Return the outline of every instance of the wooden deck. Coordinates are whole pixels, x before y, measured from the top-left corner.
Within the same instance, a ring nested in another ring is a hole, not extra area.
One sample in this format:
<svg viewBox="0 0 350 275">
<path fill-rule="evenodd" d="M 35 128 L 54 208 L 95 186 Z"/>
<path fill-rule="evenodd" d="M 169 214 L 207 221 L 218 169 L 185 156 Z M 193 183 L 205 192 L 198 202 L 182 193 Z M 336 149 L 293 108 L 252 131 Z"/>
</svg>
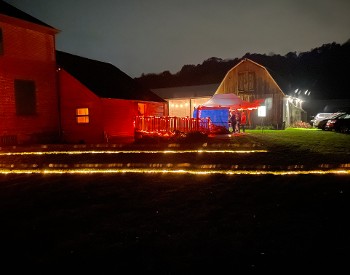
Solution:
<svg viewBox="0 0 350 275">
<path fill-rule="evenodd" d="M 135 121 L 135 136 L 144 135 L 162 135 L 166 136 L 167 135 L 171 136 L 173 133 L 180 132 L 185 133 L 194 132 L 198 132 L 209 133 L 212 125 L 210 118 L 201 118 L 179 117 L 174 117 L 166 116 L 162 117 L 152 116 L 136 116 Z"/>
</svg>

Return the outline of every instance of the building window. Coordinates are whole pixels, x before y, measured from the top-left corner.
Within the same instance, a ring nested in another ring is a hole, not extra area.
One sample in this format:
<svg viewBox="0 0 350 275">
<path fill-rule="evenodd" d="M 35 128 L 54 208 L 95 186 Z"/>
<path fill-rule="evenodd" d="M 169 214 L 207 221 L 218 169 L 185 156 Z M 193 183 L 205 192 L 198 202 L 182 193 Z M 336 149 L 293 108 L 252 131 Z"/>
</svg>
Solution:
<svg viewBox="0 0 350 275">
<path fill-rule="evenodd" d="M 1 27 L 0 30 L 0 55 L 3 55 L 3 33 Z"/>
<path fill-rule="evenodd" d="M 36 114 L 36 100 L 35 83 L 34 81 L 24 80 L 15 80 L 14 84 L 15 88 L 15 98 L 16 114 L 19 115 L 23 116 L 34 115 Z"/>
<path fill-rule="evenodd" d="M 144 116 L 146 111 L 146 104 L 142 103 L 138 103 L 138 115 L 140 116 Z"/>
<path fill-rule="evenodd" d="M 269 97 L 265 99 L 265 105 L 267 110 L 271 110 L 273 106 L 273 98 L 271 97 Z"/>
<path fill-rule="evenodd" d="M 76 122 L 79 124 L 84 124 L 89 123 L 89 109 L 87 108 L 77 108 L 76 111 Z"/>
<path fill-rule="evenodd" d="M 254 91 L 255 89 L 255 72 L 248 72 L 248 90 L 250 91 Z"/>
<path fill-rule="evenodd" d="M 244 91 L 244 79 L 245 73 L 240 72 L 239 74 L 238 72 L 238 90 L 240 91 Z"/>
<path fill-rule="evenodd" d="M 255 72 L 239 72 L 238 75 L 238 90 L 244 92 L 254 91 L 255 89 Z"/>
</svg>

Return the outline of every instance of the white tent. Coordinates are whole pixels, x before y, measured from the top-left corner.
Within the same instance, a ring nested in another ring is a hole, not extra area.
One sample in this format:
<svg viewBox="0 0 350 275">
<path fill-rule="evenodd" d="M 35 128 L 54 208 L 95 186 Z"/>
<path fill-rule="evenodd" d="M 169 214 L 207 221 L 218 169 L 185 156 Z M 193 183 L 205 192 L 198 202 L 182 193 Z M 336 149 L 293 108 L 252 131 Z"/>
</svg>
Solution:
<svg viewBox="0 0 350 275">
<path fill-rule="evenodd" d="M 231 94 L 214 94 L 208 101 L 203 104 L 198 106 L 194 111 L 193 117 L 197 118 L 210 117 L 213 123 L 213 124 L 221 126 L 227 126 L 228 124 L 229 111 L 232 109 L 247 110 L 247 119 L 250 125 L 250 113 L 257 108 L 263 103 L 264 99 L 257 99 L 252 102 L 248 102 L 243 100 L 238 96 L 234 94 L 230 93 Z"/>
<path fill-rule="evenodd" d="M 201 106 L 206 107 L 239 107 L 239 105 L 244 105 L 248 102 L 243 101 L 241 98 L 234 94 L 214 94 L 208 101 L 201 105 Z"/>
</svg>

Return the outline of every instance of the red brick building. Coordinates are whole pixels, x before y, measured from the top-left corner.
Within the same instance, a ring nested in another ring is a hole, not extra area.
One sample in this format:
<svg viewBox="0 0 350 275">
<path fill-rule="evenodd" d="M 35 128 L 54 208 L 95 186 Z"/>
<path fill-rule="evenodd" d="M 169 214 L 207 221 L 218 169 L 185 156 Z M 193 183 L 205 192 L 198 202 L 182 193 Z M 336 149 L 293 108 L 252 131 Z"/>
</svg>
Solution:
<svg viewBox="0 0 350 275">
<path fill-rule="evenodd" d="M 114 66 L 110 64 L 58 51 L 57 52 L 58 77 L 59 81 L 58 84 L 60 92 L 61 128 L 63 141 L 71 143 L 89 143 L 112 142 L 127 138 L 128 139 L 133 138 L 134 134 L 134 119 L 136 115 L 155 116 L 162 116 L 168 113 L 167 102 L 149 90 L 141 86 L 133 79 Z"/>
<path fill-rule="evenodd" d="M 132 138 L 134 134 L 134 118 L 137 114 L 166 116 L 168 110 L 166 101 L 159 97 L 149 90 L 142 87 L 133 79 L 112 65 L 107 63 L 56 51 L 55 46 L 55 36 L 58 30 L 0 0 L 0 145 L 64 142 L 73 143 L 91 143 L 112 142 L 121 138 Z"/>
<path fill-rule="evenodd" d="M 35 143 L 50 142 L 54 141 L 58 136 L 59 122 L 59 115 L 57 102 L 58 98 L 56 84 L 55 35 L 59 32 L 54 28 L 19 10 L 0 0 L 0 144 Z"/>
</svg>

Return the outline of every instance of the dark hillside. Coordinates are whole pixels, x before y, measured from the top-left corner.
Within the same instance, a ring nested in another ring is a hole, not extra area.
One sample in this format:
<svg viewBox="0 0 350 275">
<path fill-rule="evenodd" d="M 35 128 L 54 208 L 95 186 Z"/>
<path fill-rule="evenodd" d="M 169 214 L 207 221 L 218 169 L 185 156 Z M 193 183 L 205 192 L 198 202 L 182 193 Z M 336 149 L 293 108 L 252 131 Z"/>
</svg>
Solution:
<svg viewBox="0 0 350 275">
<path fill-rule="evenodd" d="M 220 83 L 227 72 L 244 58 L 248 58 L 268 68 L 270 72 L 274 72 L 274 77 L 278 76 L 284 80 L 287 84 L 284 91 L 287 95 L 297 88 L 312 91 L 311 98 L 318 99 L 333 99 L 350 98 L 350 92 L 346 81 L 348 72 L 350 67 L 350 39 L 346 43 L 342 44 L 332 43 L 323 45 L 310 51 L 301 53 L 291 52 L 284 56 L 249 53 L 240 58 L 225 60 L 215 57 L 210 58 L 206 60 L 201 64 L 195 65 L 184 65 L 179 72 L 172 74 L 168 71 L 158 74 L 142 74 L 137 80 L 147 87 L 158 88 L 197 85 Z"/>
</svg>

